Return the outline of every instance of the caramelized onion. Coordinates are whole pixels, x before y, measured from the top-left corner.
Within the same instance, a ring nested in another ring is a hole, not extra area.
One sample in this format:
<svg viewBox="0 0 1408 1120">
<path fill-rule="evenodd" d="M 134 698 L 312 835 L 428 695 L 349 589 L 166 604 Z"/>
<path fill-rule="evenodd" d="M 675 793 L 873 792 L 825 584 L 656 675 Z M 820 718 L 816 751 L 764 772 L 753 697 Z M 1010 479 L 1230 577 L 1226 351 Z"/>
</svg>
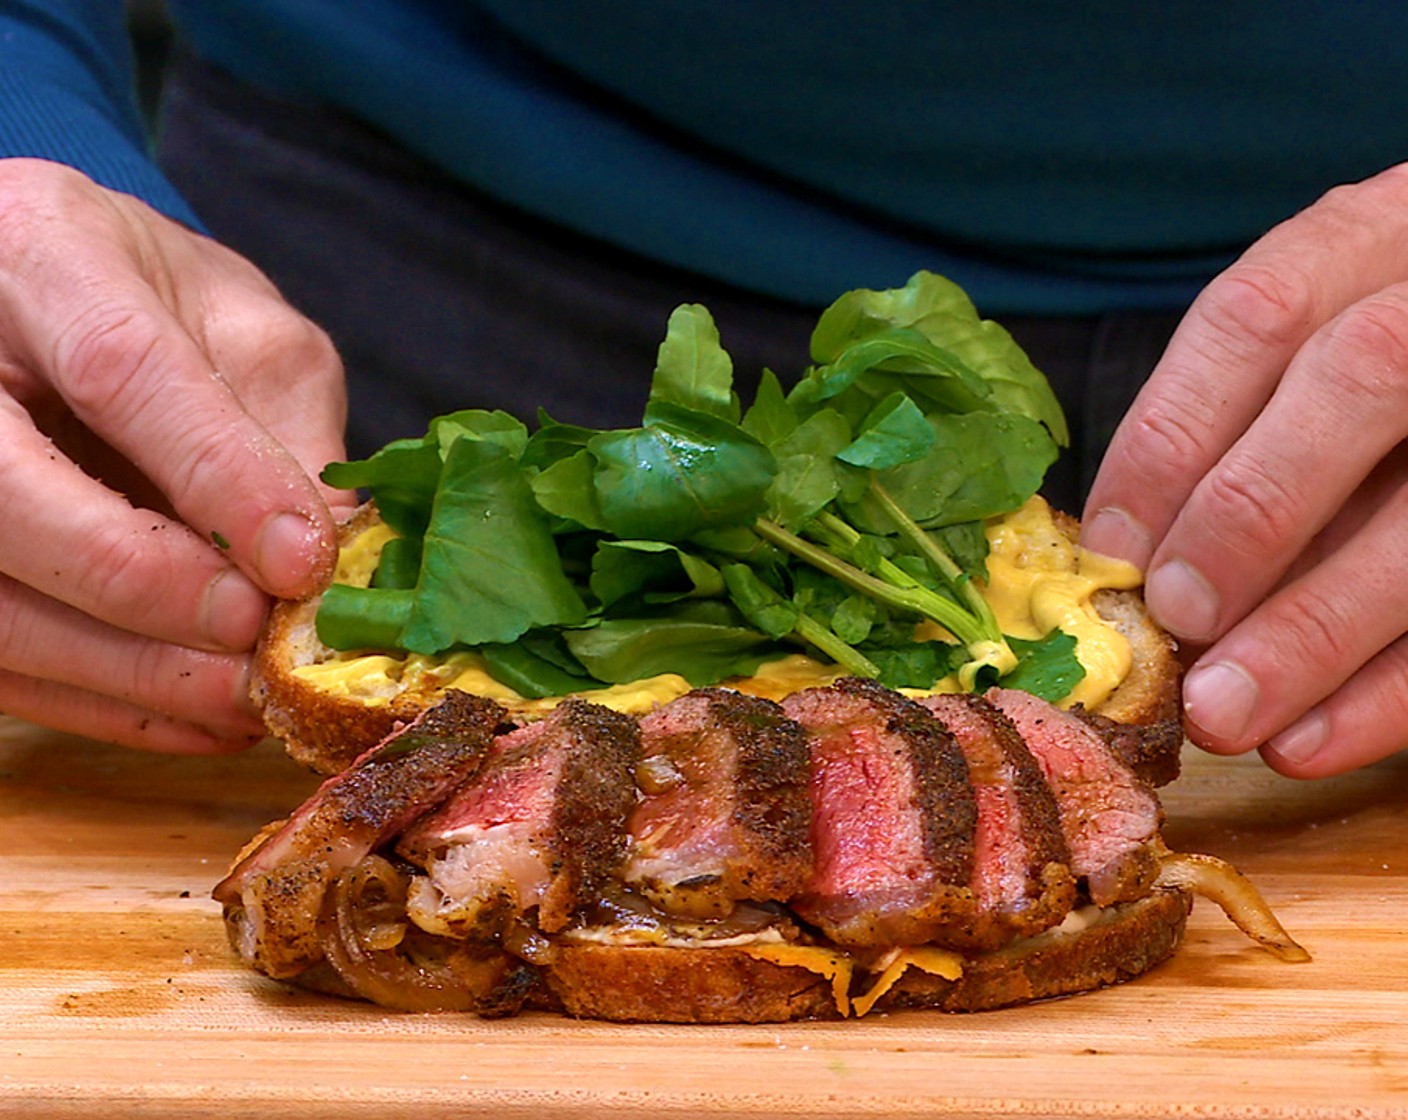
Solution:
<svg viewBox="0 0 1408 1120">
<path fill-rule="evenodd" d="M 476 954 L 474 946 L 446 944 L 442 938 L 427 938 L 409 927 L 405 917 L 406 881 L 391 863 L 379 856 L 370 856 L 337 876 L 328 892 L 319 926 L 321 944 L 328 960 L 355 994 L 386 1008 L 410 1011 L 480 1010 L 498 1006 L 498 990 L 508 978 L 512 966 L 503 953 L 491 950 Z"/>
<path fill-rule="evenodd" d="M 638 788 L 647 795 L 661 794 L 677 787 L 684 781 L 684 777 L 669 756 L 664 754 L 656 754 L 640 760 L 636 766 L 635 777 Z"/>
<path fill-rule="evenodd" d="M 1160 870 L 1156 886 L 1186 889 L 1215 903 L 1240 930 L 1283 961 L 1304 962 L 1311 959 L 1309 953 L 1291 938 L 1251 881 L 1226 861 L 1204 854 L 1165 852 L 1160 855 Z"/>
</svg>

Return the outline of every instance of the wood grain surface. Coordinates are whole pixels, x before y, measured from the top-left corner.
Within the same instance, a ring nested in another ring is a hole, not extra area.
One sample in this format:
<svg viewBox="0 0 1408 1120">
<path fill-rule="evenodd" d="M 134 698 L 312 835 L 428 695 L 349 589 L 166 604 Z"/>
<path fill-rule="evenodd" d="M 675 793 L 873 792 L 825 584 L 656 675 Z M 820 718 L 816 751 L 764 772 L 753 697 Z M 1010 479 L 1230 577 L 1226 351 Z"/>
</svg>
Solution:
<svg viewBox="0 0 1408 1120">
<path fill-rule="evenodd" d="M 1224 760 L 1189 751 L 1183 777 L 1165 792 L 1171 846 L 1223 855 L 1252 875 L 1285 923 L 1315 956 L 1311 964 L 1283 965 L 1249 944 L 1208 902 L 1197 905 L 1177 958 L 1137 982 L 1082 997 L 967 1017 L 914 1012 L 847 1022 L 769 1027 L 638 1027 L 575 1022 L 540 1014 L 489 1023 L 458 1015 L 401 1015 L 299 992 L 236 967 L 209 891 L 238 847 L 263 824 L 293 808 L 316 784 L 269 742 L 242 756 L 202 759 L 145 755 L 0 721 L 0 1117 L 422 1117 L 1121 1117 L 1408 1117 L 1408 758 L 1323 783 L 1296 783 L 1275 776 L 1254 759 Z"/>
</svg>

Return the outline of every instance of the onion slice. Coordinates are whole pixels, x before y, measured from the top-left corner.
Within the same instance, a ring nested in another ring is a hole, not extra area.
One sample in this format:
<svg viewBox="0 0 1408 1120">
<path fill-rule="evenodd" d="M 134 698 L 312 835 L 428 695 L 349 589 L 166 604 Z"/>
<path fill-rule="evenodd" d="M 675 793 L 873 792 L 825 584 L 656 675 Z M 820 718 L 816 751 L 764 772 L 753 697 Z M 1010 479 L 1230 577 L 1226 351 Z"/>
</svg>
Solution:
<svg viewBox="0 0 1408 1120">
<path fill-rule="evenodd" d="M 1166 849 L 1160 855 L 1160 870 L 1155 886 L 1186 889 L 1215 903 L 1242 932 L 1283 961 L 1297 963 L 1310 961 L 1310 954 L 1289 935 L 1252 882 L 1232 865 L 1219 858 L 1204 854 L 1171 852 Z"/>
<path fill-rule="evenodd" d="M 319 928 L 323 952 L 338 974 L 357 995 L 381 1006 L 403 1011 L 497 1011 L 509 984 L 512 965 L 502 952 L 474 954 L 468 945 L 450 953 L 424 952 L 412 942 L 417 931 L 409 929 L 405 916 L 406 880 L 388 860 L 372 855 L 336 876 L 327 895 Z"/>
</svg>

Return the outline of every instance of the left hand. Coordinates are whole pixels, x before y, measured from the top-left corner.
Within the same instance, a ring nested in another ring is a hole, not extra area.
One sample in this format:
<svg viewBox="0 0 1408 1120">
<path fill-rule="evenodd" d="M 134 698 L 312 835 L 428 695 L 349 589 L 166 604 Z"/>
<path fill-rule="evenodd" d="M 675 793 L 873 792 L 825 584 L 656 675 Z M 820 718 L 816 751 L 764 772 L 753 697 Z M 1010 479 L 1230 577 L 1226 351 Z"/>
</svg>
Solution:
<svg viewBox="0 0 1408 1120">
<path fill-rule="evenodd" d="M 1146 600 L 1153 615 L 1195 655 L 1183 692 L 1188 735 L 1209 751 L 1231 755 L 1257 749 L 1273 770 L 1296 778 L 1322 777 L 1367 765 L 1408 746 L 1408 435 L 1408 163 L 1355 185 L 1338 187 L 1264 236 L 1207 287 L 1190 309 L 1110 446 L 1084 512 L 1083 544 L 1133 561 L 1147 571 Z"/>
</svg>

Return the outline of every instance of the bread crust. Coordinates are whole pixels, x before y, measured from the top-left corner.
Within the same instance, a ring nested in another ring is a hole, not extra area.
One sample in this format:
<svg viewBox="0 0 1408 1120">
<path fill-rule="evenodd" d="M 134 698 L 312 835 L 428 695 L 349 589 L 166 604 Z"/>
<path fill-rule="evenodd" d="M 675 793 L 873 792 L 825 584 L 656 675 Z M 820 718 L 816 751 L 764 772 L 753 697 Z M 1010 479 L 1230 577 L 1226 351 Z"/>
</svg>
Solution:
<svg viewBox="0 0 1408 1120">
<path fill-rule="evenodd" d="M 295 673 L 295 669 L 327 659 L 331 652 L 316 638 L 315 621 L 319 597 L 280 603 L 272 611 L 255 652 L 250 691 L 271 735 L 282 739 L 291 757 L 322 774 L 336 773 L 443 695 L 443 684 L 430 675 L 400 684 L 396 692 L 375 701 L 329 692 Z M 1139 591 L 1101 590 L 1093 599 L 1097 611 L 1129 640 L 1134 657 L 1131 672 L 1094 711 L 1122 723 L 1149 724 L 1178 718 L 1181 671 L 1174 641 L 1151 621 Z M 341 528 L 340 541 L 345 545 L 380 520 L 372 503 L 365 503 Z M 1057 525 L 1074 541 L 1080 528 L 1076 519 L 1056 512 Z"/>
<path fill-rule="evenodd" d="M 761 1023 L 840 1018 L 852 1009 L 836 1000 L 831 979 L 803 966 L 780 964 L 757 957 L 740 947 L 693 947 L 608 944 L 557 940 L 551 963 L 541 967 L 528 1005 L 578 1018 L 620 1022 L 700 1024 Z M 1092 991 L 1139 977 L 1173 955 L 1181 942 L 1193 896 L 1182 889 L 1159 889 L 1144 898 L 1108 909 L 1084 929 L 1057 928 L 994 951 L 965 956 L 961 975 L 952 981 L 911 966 L 865 1013 L 922 1009 L 953 1013 L 985 1011 Z M 326 964 L 319 964 L 291 981 L 322 993 L 352 998 L 356 996 Z M 852 985 L 852 996 L 875 981 L 875 975 L 859 971 Z"/>
<path fill-rule="evenodd" d="M 1172 956 L 1180 945 L 1193 899 L 1185 891 L 1160 889 L 1142 899 L 1119 906 L 1117 916 L 1072 935 L 1057 930 L 969 960 L 959 981 L 950 982 L 912 968 L 877 1006 L 890 1009 L 933 1008 L 950 1012 L 989 1010 L 1090 991 L 1136 978 Z"/>
<path fill-rule="evenodd" d="M 760 1023 L 836 1017 L 838 1013 L 829 980 L 804 968 L 780 965 L 748 955 L 740 949 L 597 945 L 564 943 L 545 977 L 551 1008 L 574 1017 L 622 1022 L 719 1023 Z"/>
</svg>

